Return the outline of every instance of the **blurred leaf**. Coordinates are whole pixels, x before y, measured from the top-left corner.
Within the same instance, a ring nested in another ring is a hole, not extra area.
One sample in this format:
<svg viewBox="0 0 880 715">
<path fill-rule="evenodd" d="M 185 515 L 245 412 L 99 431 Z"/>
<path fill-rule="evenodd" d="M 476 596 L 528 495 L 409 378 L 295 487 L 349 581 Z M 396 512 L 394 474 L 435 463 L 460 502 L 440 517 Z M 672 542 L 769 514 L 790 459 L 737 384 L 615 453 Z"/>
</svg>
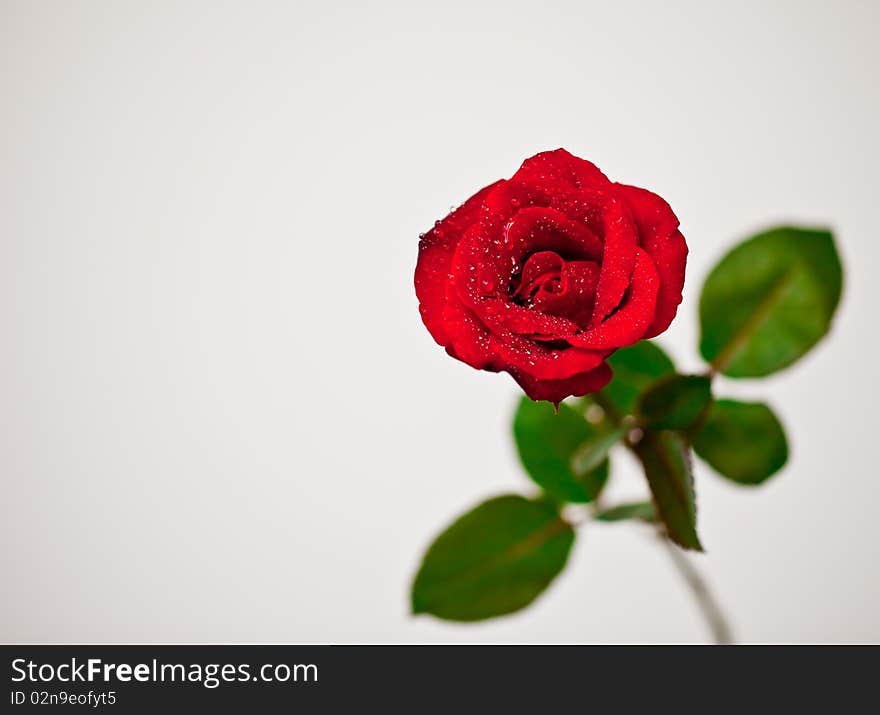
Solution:
<svg viewBox="0 0 880 715">
<path fill-rule="evenodd" d="M 541 594 L 564 567 L 574 540 L 574 532 L 571 526 L 562 520 L 554 506 L 543 499 L 532 501 L 517 495 L 505 495 L 488 500 L 462 516 L 440 535 L 427 550 L 412 589 L 412 613 L 429 613 L 446 620 L 475 621 L 511 613 L 525 607 Z"/>
<path fill-rule="evenodd" d="M 643 466 L 652 493 L 655 509 L 671 540 L 685 548 L 703 551 L 696 530 L 696 510 L 689 450 L 683 438 L 675 432 L 667 431 L 659 432 L 647 431 L 634 449 Z"/>
<path fill-rule="evenodd" d="M 559 406 L 559 414 L 555 414 L 552 405 L 546 402 L 534 402 L 523 396 L 514 419 L 513 430 L 516 444 L 521 461 L 526 471 L 533 480 L 551 495 L 563 501 L 581 503 L 592 501 L 602 489 L 608 477 L 608 463 L 603 460 L 591 472 L 576 474 L 572 467 L 572 456 L 579 446 L 601 435 L 597 428 L 588 423 L 582 414 L 563 402 Z"/>
<path fill-rule="evenodd" d="M 787 460 L 788 448 L 783 427 L 771 409 L 763 403 L 748 403 L 725 399 L 714 403 L 702 427 L 692 438 L 695 452 L 721 475 L 740 484 L 755 485 L 759 484 L 781 469 Z"/>
<path fill-rule="evenodd" d="M 670 374 L 661 378 L 651 385 L 639 398 L 637 404 L 637 412 L 643 423 L 655 429 L 685 430 L 695 423 L 711 402 L 711 381 L 706 376 Z"/>
<path fill-rule="evenodd" d="M 571 459 L 571 466 L 574 473 L 579 476 L 589 474 L 598 468 L 607 458 L 610 450 L 627 432 L 627 428 L 619 428 L 606 433 L 599 433 L 577 448 Z"/>
<path fill-rule="evenodd" d="M 731 377 L 760 377 L 782 369 L 800 358 L 827 333 L 840 298 L 842 286 L 842 269 L 832 235 L 828 230 L 779 227 L 758 235 L 738 245 L 717 264 L 704 284 L 700 301 L 701 353 L 718 371 Z"/>
<path fill-rule="evenodd" d="M 612 380 L 601 392 L 602 400 L 611 404 L 618 412 L 620 416 L 634 413 L 637 398 L 641 391 L 660 377 L 675 371 L 674 363 L 659 346 L 649 341 L 642 341 L 632 346 L 615 351 L 607 360 L 614 373 Z"/>
<path fill-rule="evenodd" d="M 593 517 L 597 520 L 609 522 L 636 519 L 651 522 L 656 521 L 656 513 L 653 504 L 649 502 L 638 502 L 634 503 L 622 504 L 599 512 Z"/>
</svg>

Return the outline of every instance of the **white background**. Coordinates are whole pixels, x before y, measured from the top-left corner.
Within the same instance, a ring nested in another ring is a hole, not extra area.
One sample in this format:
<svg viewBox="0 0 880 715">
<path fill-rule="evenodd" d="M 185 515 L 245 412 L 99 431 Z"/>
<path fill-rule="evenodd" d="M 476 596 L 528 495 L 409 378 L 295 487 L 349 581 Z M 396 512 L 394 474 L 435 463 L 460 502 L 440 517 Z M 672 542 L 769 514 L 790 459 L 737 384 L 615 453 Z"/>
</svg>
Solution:
<svg viewBox="0 0 880 715">
<path fill-rule="evenodd" d="M 769 399 L 785 420 L 793 452 L 786 470 L 760 490 L 738 489 L 698 466 L 699 527 L 709 554 L 697 557 L 730 614 L 741 641 L 880 641 L 880 483 L 876 463 L 878 244 L 879 5 L 875 2 L 557 2 L 334 3 L 0 2 L 0 8 L 0 467 L 2 480 L 0 638 L 12 641 L 701 641 L 707 634 L 664 552 L 634 525 L 586 526 L 564 574 L 530 610 L 489 624 L 458 626 L 408 615 L 408 586 L 423 547 L 453 516 L 489 494 L 530 488 L 516 461 L 508 426 L 518 392 L 509 377 L 478 372 L 447 357 L 421 326 L 412 284 L 418 234 L 481 186 L 512 173 L 532 153 L 561 146 L 598 164 L 610 177 L 654 190 L 672 203 L 691 248 L 684 305 L 662 341 L 686 370 L 698 368 L 696 308 L 702 278 L 729 245 L 754 230 L 782 220 L 834 226 L 846 269 L 845 295 L 831 337 L 794 368 L 764 382 L 720 383 L 722 394 Z M 615 470 L 618 496 L 645 493 L 635 466 L 620 454 Z"/>
</svg>

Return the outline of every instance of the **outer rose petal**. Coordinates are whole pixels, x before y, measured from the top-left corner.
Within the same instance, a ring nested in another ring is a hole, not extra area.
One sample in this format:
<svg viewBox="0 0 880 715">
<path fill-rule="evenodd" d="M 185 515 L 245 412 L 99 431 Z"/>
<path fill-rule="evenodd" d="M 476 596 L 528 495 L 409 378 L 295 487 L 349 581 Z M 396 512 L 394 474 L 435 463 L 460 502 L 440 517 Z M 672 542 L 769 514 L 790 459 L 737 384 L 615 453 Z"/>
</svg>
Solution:
<svg viewBox="0 0 880 715">
<path fill-rule="evenodd" d="M 595 392 L 601 389 L 611 380 L 612 372 L 608 365 L 603 362 L 595 369 L 589 372 L 579 374 L 565 380 L 536 380 L 511 369 L 508 370 L 530 399 L 537 401 L 544 400 L 557 404 L 567 397 L 572 396 L 581 396 Z"/>
<path fill-rule="evenodd" d="M 640 244 L 652 256 L 660 278 L 660 284 L 655 317 L 644 338 L 651 338 L 663 332 L 670 324 L 676 315 L 677 307 L 681 303 L 688 249 L 684 238 L 678 229 L 679 221 L 665 200 L 649 191 L 635 187 L 617 183 L 616 188 L 630 206 L 639 228 Z"/>
<path fill-rule="evenodd" d="M 563 186 L 576 189 L 589 188 L 606 188 L 611 182 L 594 164 L 573 155 L 564 149 L 560 148 L 555 150 L 542 152 L 525 160 L 518 171 L 511 178 L 512 182 L 521 181 L 543 188 L 549 188 L 554 194 Z"/>
<path fill-rule="evenodd" d="M 506 370 L 508 366 L 520 374 L 536 380 L 565 380 L 584 372 L 597 368 L 612 350 L 595 350 L 570 347 L 559 349 L 543 346 L 527 338 L 510 333 L 503 335 L 493 333 L 490 337 L 490 347 Z"/>
<path fill-rule="evenodd" d="M 469 310 L 460 303 L 450 285 L 449 290 L 450 294 L 442 310 L 442 318 L 445 328 L 451 337 L 449 343 L 445 346 L 448 353 L 452 356 L 468 364 L 477 369 L 496 371 L 500 368 L 495 365 L 499 362 L 490 347 L 490 332 L 482 322 Z"/>
<path fill-rule="evenodd" d="M 542 152 L 524 161 L 519 170 L 487 198 L 487 204 L 492 214 L 497 216 L 504 222 L 520 209 L 532 206 L 548 207 L 576 199 L 580 191 L 585 189 L 607 191 L 613 190 L 613 185 L 595 165 L 572 155 L 563 148 L 552 151 Z"/>
<path fill-rule="evenodd" d="M 448 345 L 450 338 L 443 322 L 442 313 L 446 295 L 446 287 L 449 281 L 450 267 L 455 248 L 467 228 L 478 220 L 481 207 L 484 199 L 493 188 L 505 182 L 501 180 L 481 190 L 422 236 L 419 243 L 419 252 L 414 280 L 422 320 L 437 343 L 444 346 Z"/>
</svg>

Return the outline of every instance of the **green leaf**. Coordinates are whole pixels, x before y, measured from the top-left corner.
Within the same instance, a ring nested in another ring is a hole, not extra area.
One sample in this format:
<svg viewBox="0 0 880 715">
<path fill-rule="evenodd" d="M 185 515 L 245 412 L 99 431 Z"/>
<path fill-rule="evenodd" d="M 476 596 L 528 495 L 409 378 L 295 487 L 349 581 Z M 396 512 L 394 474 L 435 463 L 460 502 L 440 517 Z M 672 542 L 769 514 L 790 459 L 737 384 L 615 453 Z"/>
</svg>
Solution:
<svg viewBox="0 0 880 715">
<path fill-rule="evenodd" d="M 737 483 L 748 485 L 760 484 L 782 468 L 788 458 L 788 447 L 783 427 L 771 409 L 763 403 L 748 403 L 725 399 L 715 402 L 701 428 L 692 438 L 695 452 L 721 475 Z"/>
<path fill-rule="evenodd" d="M 656 521 L 656 514 L 654 506 L 651 502 L 638 502 L 623 504 L 598 512 L 594 518 L 601 521 L 611 522 L 635 519 L 651 522 Z"/>
<path fill-rule="evenodd" d="M 696 530 L 696 510 L 689 450 L 685 441 L 678 433 L 670 431 L 655 432 L 647 430 L 634 449 L 643 466 L 652 494 L 657 514 L 666 527 L 666 531 L 671 540 L 685 548 L 703 551 Z"/>
<path fill-rule="evenodd" d="M 657 379 L 675 371 L 674 363 L 658 345 L 648 341 L 642 341 L 632 346 L 615 351 L 607 360 L 614 373 L 612 380 L 601 392 L 602 402 L 610 403 L 620 416 L 634 413 L 637 399 L 640 392 Z"/>
<path fill-rule="evenodd" d="M 427 550 L 412 589 L 412 613 L 429 613 L 446 620 L 475 621 L 512 613 L 526 606 L 542 593 L 565 566 L 574 538 L 573 528 L 561 518 L 553 505 L 543 500 L 531 500 L 515 495 L 505 495 L 488 500 L 462 516 L 440 535 Z"/>
<path fill-rule="evenodd" d="M 607 480 L 608 472 L 608 461 L 603 461 L 594 469 L 586 473 L 576 474 L 572 467 L 572 455 L 579 446 L 599 436 L 600 432 L 593 426 L 576 410 L 564 403 L 559 404 L 559 413 L 555 414 L 552 405 L 546 402 L 534 402 L 523 396 L 515 416 L 513 426 L 514 437 L 521 461 L 528 475 L 548 493 L 563 501 L 581 503 L 592 501 L 599 493 Z"/>
<path fill-rule="evenodd" d="M 758 235 L 738 245 L 717 264 L 704 284 L 700 301 L 701 355 L 720 372 L 731 377 L 762 377 L 786 367 L 808 352 L 828 331 L 841 295 L 842 269 L 831 232 L 827 230 L 779 227 Z"/>
<path fill-rule="evenodd" d="M 661 378 L 651 385 L 640 397 L 637 403 L 637 412 L 643 423 L 655 429 L 685 430 L 694 424 L 701 417 L 711 401 L 711 381 L 706 376 L 670 374 Z"/>
<path fill-rule="evenodd" d="M 571 459 L 571 465 L 573 472 L 577 475 L 587 475 L 594 471 L 606 461 L 610 449 L 628 432 L 627 428 L 619 428 L 609 432 L 597 434 L 592 438 L 577 448 Z"/>
</svg>

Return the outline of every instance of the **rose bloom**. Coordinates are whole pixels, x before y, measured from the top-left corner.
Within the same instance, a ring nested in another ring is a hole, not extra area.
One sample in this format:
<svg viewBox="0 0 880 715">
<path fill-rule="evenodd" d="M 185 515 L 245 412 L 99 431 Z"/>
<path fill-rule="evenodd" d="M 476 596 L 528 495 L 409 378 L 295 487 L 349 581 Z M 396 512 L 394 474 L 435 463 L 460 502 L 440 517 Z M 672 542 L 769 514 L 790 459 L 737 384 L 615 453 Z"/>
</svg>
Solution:
<svg viewBox="0 0 880 715">
<path fill-rule="evenodd" d="M 610 181 L 596 166 L 559 148 L 527 159 L 513 176 L 482 189 L 421 237 L 414 282 L 422 319 L 434 339 L 452 356 L 478 369 L 509 372 L 531 399 L 557 403 L 569 396 L 581 396 L 601 389 L 612 377 L 605 360 L 614 350 L 662 333 L 675 316 L 684 283 L 687 247 L 675 215 L 664 200 L 647 190 Z"/>
</svg>

